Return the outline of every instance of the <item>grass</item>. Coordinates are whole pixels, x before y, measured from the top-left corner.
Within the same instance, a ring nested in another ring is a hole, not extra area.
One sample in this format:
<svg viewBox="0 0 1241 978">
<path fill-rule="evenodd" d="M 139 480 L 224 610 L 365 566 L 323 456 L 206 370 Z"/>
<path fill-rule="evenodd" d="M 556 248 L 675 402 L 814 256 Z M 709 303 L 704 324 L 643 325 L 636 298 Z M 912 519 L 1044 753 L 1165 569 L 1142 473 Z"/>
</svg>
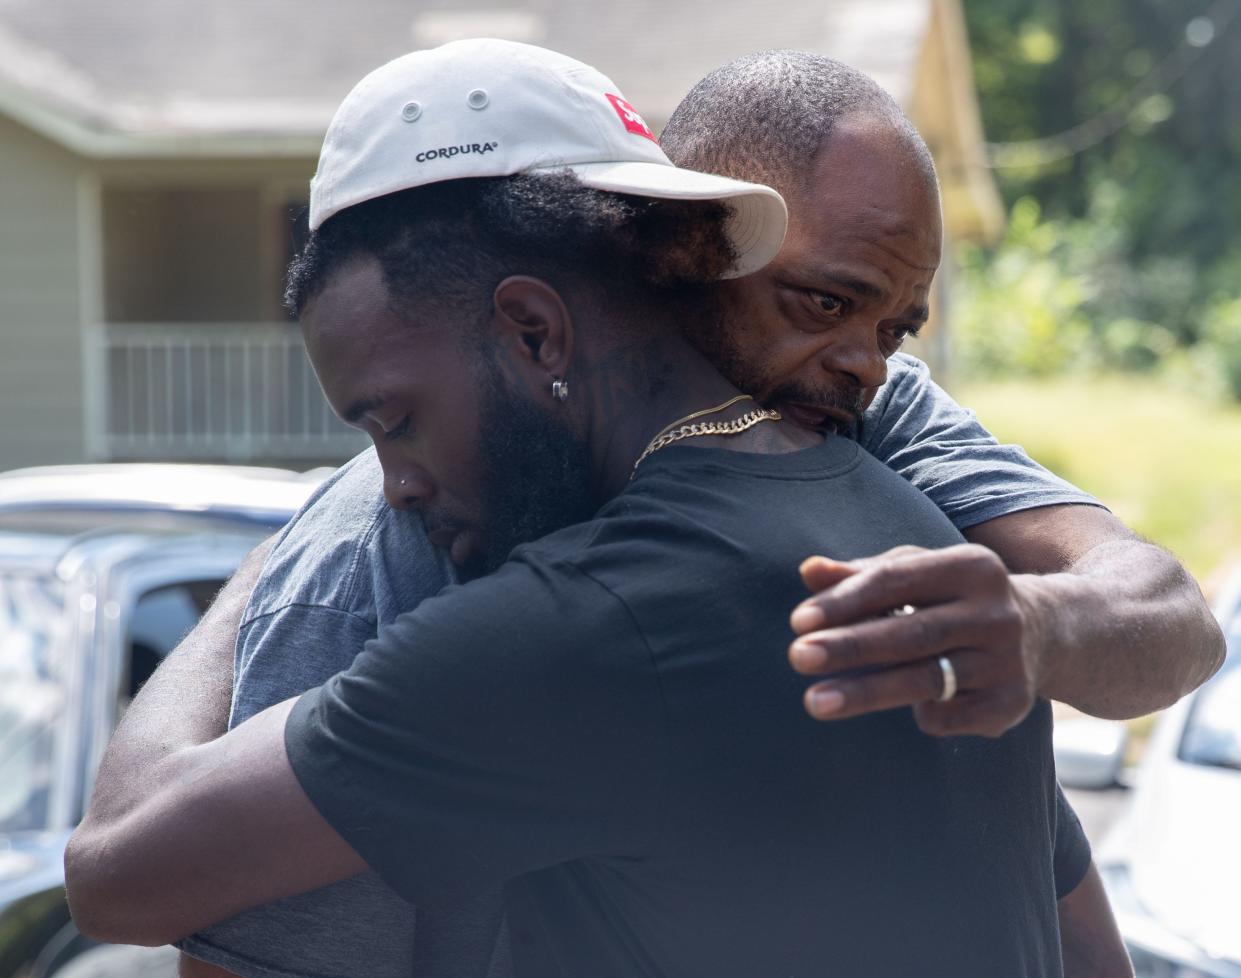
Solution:
<svg viewBox="0 0 1241 978">
<path fill-rule="evenodd" d="M 1048 381 L 1014 380 L 957 384 L 953 392 L 1000 440 L 1020 443 L 1041 463 L 1100 499 L 1131 528 L 1176 554 L 1208 588 L 1226 566 L 1241 561 L 1241 405 L 1215 403 L 1147 377 L 1075 377 Z"/>
</svg>

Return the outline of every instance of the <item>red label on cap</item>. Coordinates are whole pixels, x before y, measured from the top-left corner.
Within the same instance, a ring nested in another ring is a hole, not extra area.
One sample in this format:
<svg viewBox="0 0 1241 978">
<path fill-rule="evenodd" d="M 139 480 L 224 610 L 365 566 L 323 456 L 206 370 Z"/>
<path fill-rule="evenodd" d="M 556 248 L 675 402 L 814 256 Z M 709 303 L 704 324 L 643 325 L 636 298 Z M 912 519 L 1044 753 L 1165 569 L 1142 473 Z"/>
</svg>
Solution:
<svg viewBox="0 0 1241 978">
<path fill-rule="evenodd" d="M 654 133 L 630 103 L 617 95 L 608 93 L 606 97 L 615 109 L 625 128 L 629 132 L 643 136 L 653 141 L 658 142 Z"/>
</svg>

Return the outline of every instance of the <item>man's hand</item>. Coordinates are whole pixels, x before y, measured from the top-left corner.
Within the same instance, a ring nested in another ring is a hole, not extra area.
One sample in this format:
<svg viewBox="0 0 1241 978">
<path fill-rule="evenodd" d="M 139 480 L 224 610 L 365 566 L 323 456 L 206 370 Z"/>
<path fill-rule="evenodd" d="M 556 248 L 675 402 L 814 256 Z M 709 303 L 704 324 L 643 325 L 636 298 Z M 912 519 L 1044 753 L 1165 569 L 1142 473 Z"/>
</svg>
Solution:
<svg viewBox="0 0 1241 978">
<path fill-rule="evenodd" d="M 999 734 L 1024 718 L 1034 694 L 1065 702 L 1092 716 L 1123 720 L 1165 708 L 1204 682 L 1223 663 L 1224 639 L 1195 581 L 1169 553 L 1140 539 L 1103 508 L 1065 504 L 1020 511 L 970 527 L 965 534 L 972 544 L 932 552 L 902 547 L 877 557 L 845 563 L 813 557 L 803 565 L 803 578 L 815 596 L 798 607 L 791 621 L 797 635 L 789 655 L 799 672 L 828 678 L 807 691 L 807 708 L 813 717 L 835 719 L 903 705 L 913 705 L 919 725 L 927 732 Z M 944 688 L 939 657 L 947 657 L 960 689 L 951 703 L 934 702 Z M 858 667 L 877 671 L 864 675 L 841 675 Z M 885 618 L 908 604 L 915 613 Z"/>
<path fill-rule="evenodd" d="M 1042 670 L 1033 644 L 1025 641 L 1027 630 L 1021 601 L 999 556 L 984 547 L 966 544 L 940 550 L 900 547 L 878 556 L 844 563 L 821 557 L 809 558 L 800 569 L 807 588 L 818 593 L 795 610 L 790 621 L 798 637 L 789 648 L 790 661 L 800 674 L 829 677 L 806 690 L 806 709 L 815 719 L 832 720 L 911 705 L 919 728 L 933 735 L 978 734 L 997 737 L 1024 719 L 1032 705 Z M 957 681 L 956 695 L 941 703 L 945 678 L 939 659 L 945 656 Z M 912 613 L 898 613 L 909 605 Z"/>
</svg>

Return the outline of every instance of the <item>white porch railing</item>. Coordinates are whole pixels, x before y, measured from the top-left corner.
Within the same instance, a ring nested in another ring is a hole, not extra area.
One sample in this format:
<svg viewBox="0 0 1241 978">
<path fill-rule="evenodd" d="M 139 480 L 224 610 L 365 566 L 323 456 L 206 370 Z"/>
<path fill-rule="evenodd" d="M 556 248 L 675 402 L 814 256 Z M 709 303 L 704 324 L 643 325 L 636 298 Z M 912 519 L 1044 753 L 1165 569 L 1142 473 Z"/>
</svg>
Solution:
<svg viewBox="0 0 1241 978">
<path fill-rule="evenodd" d="M 103 425 L 96 424 L 104 456 L 115 459 L 216 460 L 240 461 L 289 459 L 330 462 L 344 460 L 367 445 L 366 437 L 342 424 L 331 412 L 307 358 L 297 327 L 280 323 L 222 324 L 213 323 L 131 324 L 108 323 L 101 328 Z"/>
</svg>

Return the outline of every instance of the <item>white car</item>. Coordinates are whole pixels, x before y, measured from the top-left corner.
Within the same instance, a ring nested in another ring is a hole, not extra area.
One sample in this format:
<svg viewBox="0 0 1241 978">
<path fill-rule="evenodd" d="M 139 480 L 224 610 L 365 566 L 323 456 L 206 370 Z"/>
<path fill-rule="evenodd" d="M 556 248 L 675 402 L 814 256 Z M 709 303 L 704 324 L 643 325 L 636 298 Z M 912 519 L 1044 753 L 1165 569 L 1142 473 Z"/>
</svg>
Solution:
<svg viewBox="0 0 1241 978">
<path fill-rule="evenodd" d="M 82 814 L 101 755 L 119 717 L 138 687 L 191 626 L 248 550 L 287 521 L 318 484 L 325 472 L 301 474 L 283 470 L 197 465 L 99 465 L 32 469 L 0 474 L 0 976 L 28 978 L 133 978 L 175 975 L 175 957 L 154 950 L 96 947 L 75 930 L 63 896 L 64 844 Z"/>
<path fill-rule="evenodd" d="M 1101 847 L 1096 858 L 1139 978 L 1241 978 L 1241 577 L 1238 573 L 1216 607 L 1229 644 L 1225 665 L 1205 686 L 1167 711 L 1158 721 L 1135 777 L 1130 805 Z"/>
</svg>

